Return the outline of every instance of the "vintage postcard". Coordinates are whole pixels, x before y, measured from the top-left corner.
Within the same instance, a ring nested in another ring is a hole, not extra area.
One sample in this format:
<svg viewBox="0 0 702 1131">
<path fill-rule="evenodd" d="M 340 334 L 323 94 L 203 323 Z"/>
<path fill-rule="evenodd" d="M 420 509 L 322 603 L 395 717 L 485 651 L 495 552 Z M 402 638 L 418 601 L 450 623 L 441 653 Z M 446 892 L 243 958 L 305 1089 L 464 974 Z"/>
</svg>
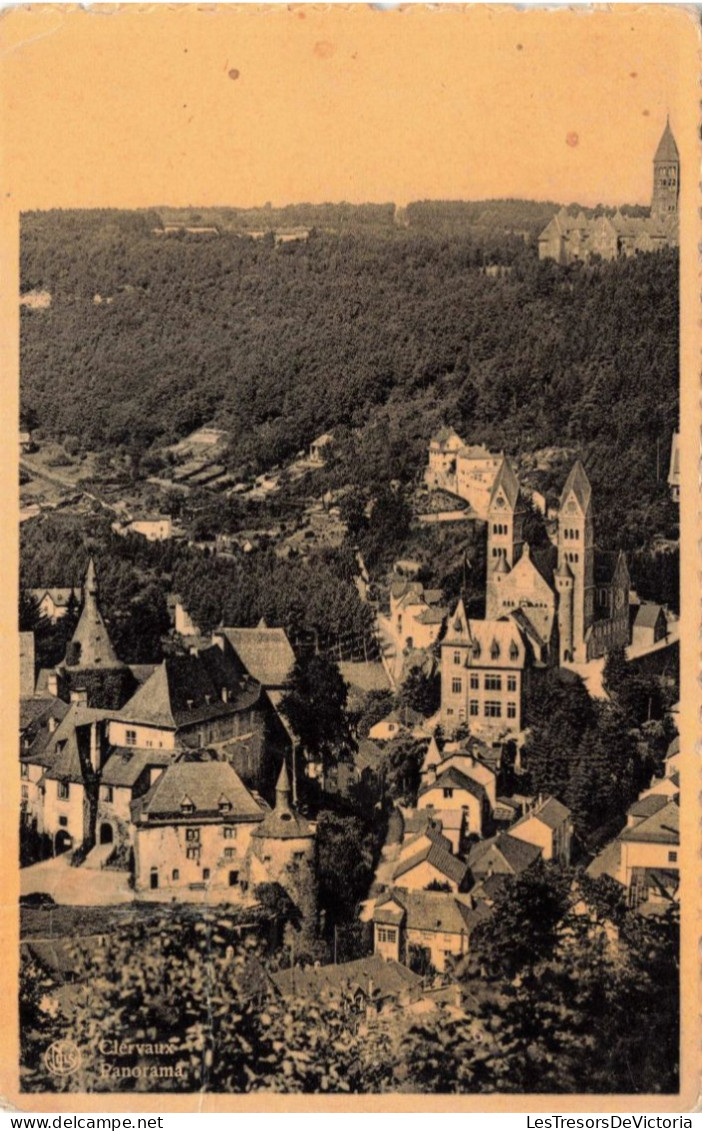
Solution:
<svg viewBox="0 0 702 1131">
<path fill-rule="evenodd" d="M 699 425 L 699 13 L 673 4 L 546 10 L 482 6 L 27 6 L 2 13 L 1 40 L 3 466 L 6 482 L 2 601 L 3 1000 L 0 1093 L 18 1111 L 450 1110 L 668 1112 L 685 1128 L 698 1094 L 699 717 L 697 520 Z"/>
</svg>

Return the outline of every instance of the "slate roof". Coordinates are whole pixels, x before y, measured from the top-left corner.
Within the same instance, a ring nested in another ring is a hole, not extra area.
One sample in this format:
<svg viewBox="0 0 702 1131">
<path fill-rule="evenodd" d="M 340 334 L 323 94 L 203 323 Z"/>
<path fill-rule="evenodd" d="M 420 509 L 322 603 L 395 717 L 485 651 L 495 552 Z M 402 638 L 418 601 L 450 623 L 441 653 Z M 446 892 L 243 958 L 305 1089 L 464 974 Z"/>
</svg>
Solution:
<svg viewBox="0 0 702 1131">
<path fill-rule="evenodd" d="M 64 661 L 66 667 L 81 669 L 116 669 L 125 667 L 116 654 L 97 602 L 97 580 L 94 562 L 91 557 L 83 586 L 84 604 L 71 643 L 80 647 L 76 664 L 69 665 Z"/>
<path fill-rule="evenodd" d="M 119 712 L 123 721 L 174 729 L 227 716 L 252 707 L 261 697 L 261 685 L 255 680 L 244 678 L 243 669 L 214 644 L 195 655 L 168 657 L 138 689 Z M 222 699 L 222 689 L 227 688 L 228 702 Z"/>
<path fill-rule="evenodd" d="M 407 929 L 452 934 L 465 933 L 488 915 L 489 911 L 482 905 L 473 906 L 469 897 L 462 897 L 449 893 L 426 891 L 410 891 L 393 889 L 376 902 L 373 918 L 374 922 L 402 922 L 403 918 Z M 386 906 L 390 903 L 397 903 L 405 914 L 399 916 Z"/>
<path fill-rule="evenodd" d="M 419 865 L 426 862 L 435 868 L 449 879 L 460 886 L 465 879 L 469 871 L 468 865 L 461 861 L 436 840 L 430 839 L 428 843 L 416 853 L 400 863 L 393 873 L 393 879 L 397 881 Z"/>
<path fill-rule="evenodd" d="M 654 162 L 668 162 L 672 163 L 679 162 L 679 151 L 670 126 L 669 120 L 667 120 L 666 125 L 658 145 L 654 158 Z"/>
<path fill-rule="evenodd" d="M 503 459 L 500 467 L 495 477 L 490 497 L 489 506 L 491 510 L 495 499 L 501 489 L 504 493 L 512 510 L 516 507 L 519 497 L 519 483 L 516 475 L 507 459 Z"/>
<path fill-rule="evenodd" d="M 520 818 L 513 827 L 517 827 L 532 819 L 537 819 L 553 830 L 557 828 L 570 817 L 571 811 L 554 797 L 549 797 L 542 804 Z"/>
<path fill-rule="evenodd" d="M 89 726 L 94 723 L 118 717 L 118 712 L 93 708 L 74 703 L 69 705 L 69 709 L 46 745 L 44 755 L 50 768 L 46 774 L 46 779 L 80 783 L 83 779 L 78 748 L 77 729 Z"/>
<path fill-rule="evenodd" d="M 441 426 L 438 430 L 432 437 L 430 442 L 431 444 L 443 447 L 450 441 L 457 441 L 461 446 L 463 442 L 454 429 L 447 426 Z"/>
<path fill-rule="evenodd" d="M 662 606 L 654 603 L 642 603 L 639 607 L 634 620 L 634 627 L 655 628 L 658 621 L 659 617 L 663 611 Z"/>
<path fill-rule="evenodd" d="M 191 820 L 221 815 L 226 819 L 238 819 L 261 820 L 264 812 L 228 762 L 176 762 L 166 768 L 148 792 L 132 805 L 132 818 L 142 823 L 152 820 L 182 819 L 184 815 Z M 183 813 L 183 801 L 193 804 L 194 808 L 191 813 Z M 222 814 L 221 809 L 222 800 L 231 803 L 231 809 Z"/>
<path fill-rule="evenodd" d="M 560 506 L 563 507 L 570 493 L 573 492 L 582 510 L 586 511 L 590 505 L 592 492 L 590 483 L 581 460 L 577 459 L 571 469 L 562 491 L 560 502 Z"/>
<path fill-rule="evenodd" d="M 355 765 L 357 769 L 360 773 L 367 769 L 377 773 L 384 761 L 384 755 L 380 748 L 370 739 L 363 739 L 359 742 L 357 752 L 354 759 Z"/>
<path fill-rule="evenodd" d="M 349 661 L 339 663 L 338 667 L 343 678 L 351 686 L 365 692 L 373 690 L 389 690 L 391 685 L 385 669 L 381 662 L 367 661 L 361 661 L 357 662 Z"/>
<path fill-rule="evenodd" d="M 631 805 L 627 811 L 628 816 L 643 818 L 649 817 L 663 809 L 668 804 L 669 798 L 663 794 L 651 793 Z"/>
<path fill-rule="evenodd" d="M 295 655 L 283 628 L 269 628 L 262 622 L 255 628 L 225 627 L 217 630 L 226 636 L 244 666 L 251 676 L 266 688 L 279 688 L 287 685 L 295 660 Z"/>
<path fill-rule="evenodd" d="M 165 767 L 172 763 L 176 755 L 174 751 L 128 747 L 114 747 L 109 754 L 102 771 L 101 778 L 101 783 L 105 785 L 128 788 L 133 786 L 144 771 L 150 767 Z"/>
<path fill-rule="evenodd" d="M 499 853 L 513 874 L 518 875 L 532 865 L 541 854 L 541 848 L 511 836 L 507 833 L 501 833 L 496 837 L 480 842 L 473 847 L 468 858 L 468 864 L 474 873 L 480 874 L 483 865 L 487 868 L 487 857 L 495 852 Z"/>
<path fill-rule="evenodd" d="M 53 697 L 32 699 L 22 699 L 20 703 L 20 729 L 23 739 L 20 761 L 30 764 L 46 766 L 50 766 L 54 756 L 53 749 L 49 750 L 53 737 L 49 727 L 49 719 L 53 717 L 59 723 L 64 719 L 70 708 L 63 700 Z"/>
<path fill-rule="evenodd" d="M 448 609 L 440 607 L 438 608 L 428 608 L 418 616 L 416 618 L 417 623 L 424 625 L 440 625 L 448 614 Z"/>
<path fill-rule="evenodd" d="M 481 801 L 487 796 L 485 789 L 482 784 L 468 777 L 458 769 L 452 766 L 438 775 L 434 782 L 428 783 L 420 788 L 418 795 L 420 797 L 432 790 L 437 789 L 453 788 L 466 791 Z"/>
<path fill-rule="evenodd" d="M 381 955 L 372 955 L 354 961 L 332 965 L 306 967 L 283 970 L 271 975 L 272 982 L 284 997 L 315 998 L 338 997 L 358 989 L 367 997 L 372 989 L 379 992 L 381 999 L 397 998 L 407 990 L 419 992 L 423 980 L 407 967 L 392 960 L 385 960 Z"/>
<path fill-rule="evenodd" d="M 455 614 L 449 620 L 447 632 L 441 646 L 469 645 L 468 658 L 473 666 L 482 668 L 521 669 L 525 664 L 525 645 L 518 626 L 512 618 L 496 620 L 481 620 L 471 619 L 466 622 L 459 616 L 464 626 L 464 631 L 457 631 L 455 627 L 457 618 Z M 492 656 L 495 645 L 500 654 Z M 518 652 L 515 658 L 510 654 L 514 651 Z"/>
<path fill-rule="evenodd" d="M 675 845 L 679 844 L 679 806 L 676 800 L 669 800 L 667 804 L 632 827 L 624 829 L 619 835 L 619 839 L 623 841 L 630 841 L 668 844 Z"/>
</svg>

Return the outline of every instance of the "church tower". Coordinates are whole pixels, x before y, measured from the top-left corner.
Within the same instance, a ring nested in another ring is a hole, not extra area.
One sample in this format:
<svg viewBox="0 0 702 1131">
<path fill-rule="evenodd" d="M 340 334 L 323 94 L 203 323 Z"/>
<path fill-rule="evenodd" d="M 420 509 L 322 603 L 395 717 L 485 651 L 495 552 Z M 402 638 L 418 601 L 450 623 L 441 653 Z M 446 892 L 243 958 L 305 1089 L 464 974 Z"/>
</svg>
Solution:
<svg viewBox="0 0 702 1131">
<path fill-rule="evenodd" d="M 573 650 L 573 598 L 574 578 L 568 562 L 563 558 L 554 573 L 554 582 L 558 598 L 558 651 L 559 663 L 572 661 L 574 657 Z"/>
<path fill-rule="evenodd" d="M 510 571 L 521 556 L 523 547 L 523 527 L 525 511 L 518 480 L 507 459 L 503 459 L 494 481 L 487 510 L 487 567 L 486 590 L 486 619 L 494 619 L 498 614 L 499 602 L 497 597 L 500 578 Z"/>
<path fill-rule="evenodd" d="M 581 461 L 577 460 L 573 466 L 564 486 L 560 501 L 558 531 L 558 571 L 563 579 L 565 574 L 564 567 L 568 567 L 573 579 L 572 596 L 572 658 L 577 662 L 586 660 L 586 634 L 594 618 L 594 528 L 592 510 L 592 493 L 591 486 Z M 559 595 L 564 595 L 559 584 Z"/>
<path fill-rule="evenodd" d="M 651 206 L 651 217 L 661 221 L 677 220 L 680 183 L 680 162 L 679 153 L 668 119 L 653 160 L 653 192 Z"/>
</svg>

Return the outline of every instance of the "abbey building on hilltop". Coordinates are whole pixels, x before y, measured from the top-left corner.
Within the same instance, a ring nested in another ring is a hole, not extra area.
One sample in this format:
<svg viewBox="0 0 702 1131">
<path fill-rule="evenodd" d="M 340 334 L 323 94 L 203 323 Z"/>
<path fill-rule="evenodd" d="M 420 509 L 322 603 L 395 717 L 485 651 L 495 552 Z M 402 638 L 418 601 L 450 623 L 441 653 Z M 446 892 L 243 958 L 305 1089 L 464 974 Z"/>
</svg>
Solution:
<svg viewBox="0 0 702 1131">
<path fill-rule="evenodd" d="M 643 252 L 655 251 L 678 244 L 678 205 L 680 185 L 680 161 L 678 149 L 668 120 L 653 159 L 653 190 L 649 217 L 624 216 L 618 209 L 612 216 L 602 213 L 589 217 L 582 211 L 575 217 L 564 207 L 554 216 L 539 237 L 539 259 L 552 259 L 563 266 L 578 260 L 585 261 L 596 255 L 608 260 Z"/>
</svg>

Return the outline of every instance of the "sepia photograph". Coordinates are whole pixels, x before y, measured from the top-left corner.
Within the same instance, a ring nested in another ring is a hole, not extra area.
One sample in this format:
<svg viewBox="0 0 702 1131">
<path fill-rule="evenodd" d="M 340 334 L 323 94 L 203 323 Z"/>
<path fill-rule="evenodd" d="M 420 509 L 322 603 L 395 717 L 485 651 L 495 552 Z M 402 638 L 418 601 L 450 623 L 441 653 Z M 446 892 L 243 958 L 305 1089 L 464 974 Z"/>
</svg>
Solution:
<svg viewBox="0 0 702 1131">
<path fill-rule="evenodd" d="M 165 10 L 31 6 L 8 14 L 1 25 L 4 151 L 10 155 L 4 231 L 16 226 L 6 446 L 13 453 L 7 496 L 20 497 L 4 575 L 19 642 L 19 756 L 5 758 L 9 948 L 19 961 L 3 996 L 19 1019 L 16 1072 L 18 1108 L 109 1095 L 645 1098 L 681 1110 L 681 921 L 695 913 L 699 816 L 681 838 L 681 776 L 694 800 L 695 562 L 681 617 L 681 546 L 694 552 L 697 311 L 682 312 L 681 257 L 693 259 L 699 165 L 695 75 L 699 30 L 690 11 L 676 7 L 615 5 L 606 11 L 191 5 Z M 683 626 L 693 638 L 681 692 Z M 2 645 L 17 673 L 17 634 Z"/>
</svg>

